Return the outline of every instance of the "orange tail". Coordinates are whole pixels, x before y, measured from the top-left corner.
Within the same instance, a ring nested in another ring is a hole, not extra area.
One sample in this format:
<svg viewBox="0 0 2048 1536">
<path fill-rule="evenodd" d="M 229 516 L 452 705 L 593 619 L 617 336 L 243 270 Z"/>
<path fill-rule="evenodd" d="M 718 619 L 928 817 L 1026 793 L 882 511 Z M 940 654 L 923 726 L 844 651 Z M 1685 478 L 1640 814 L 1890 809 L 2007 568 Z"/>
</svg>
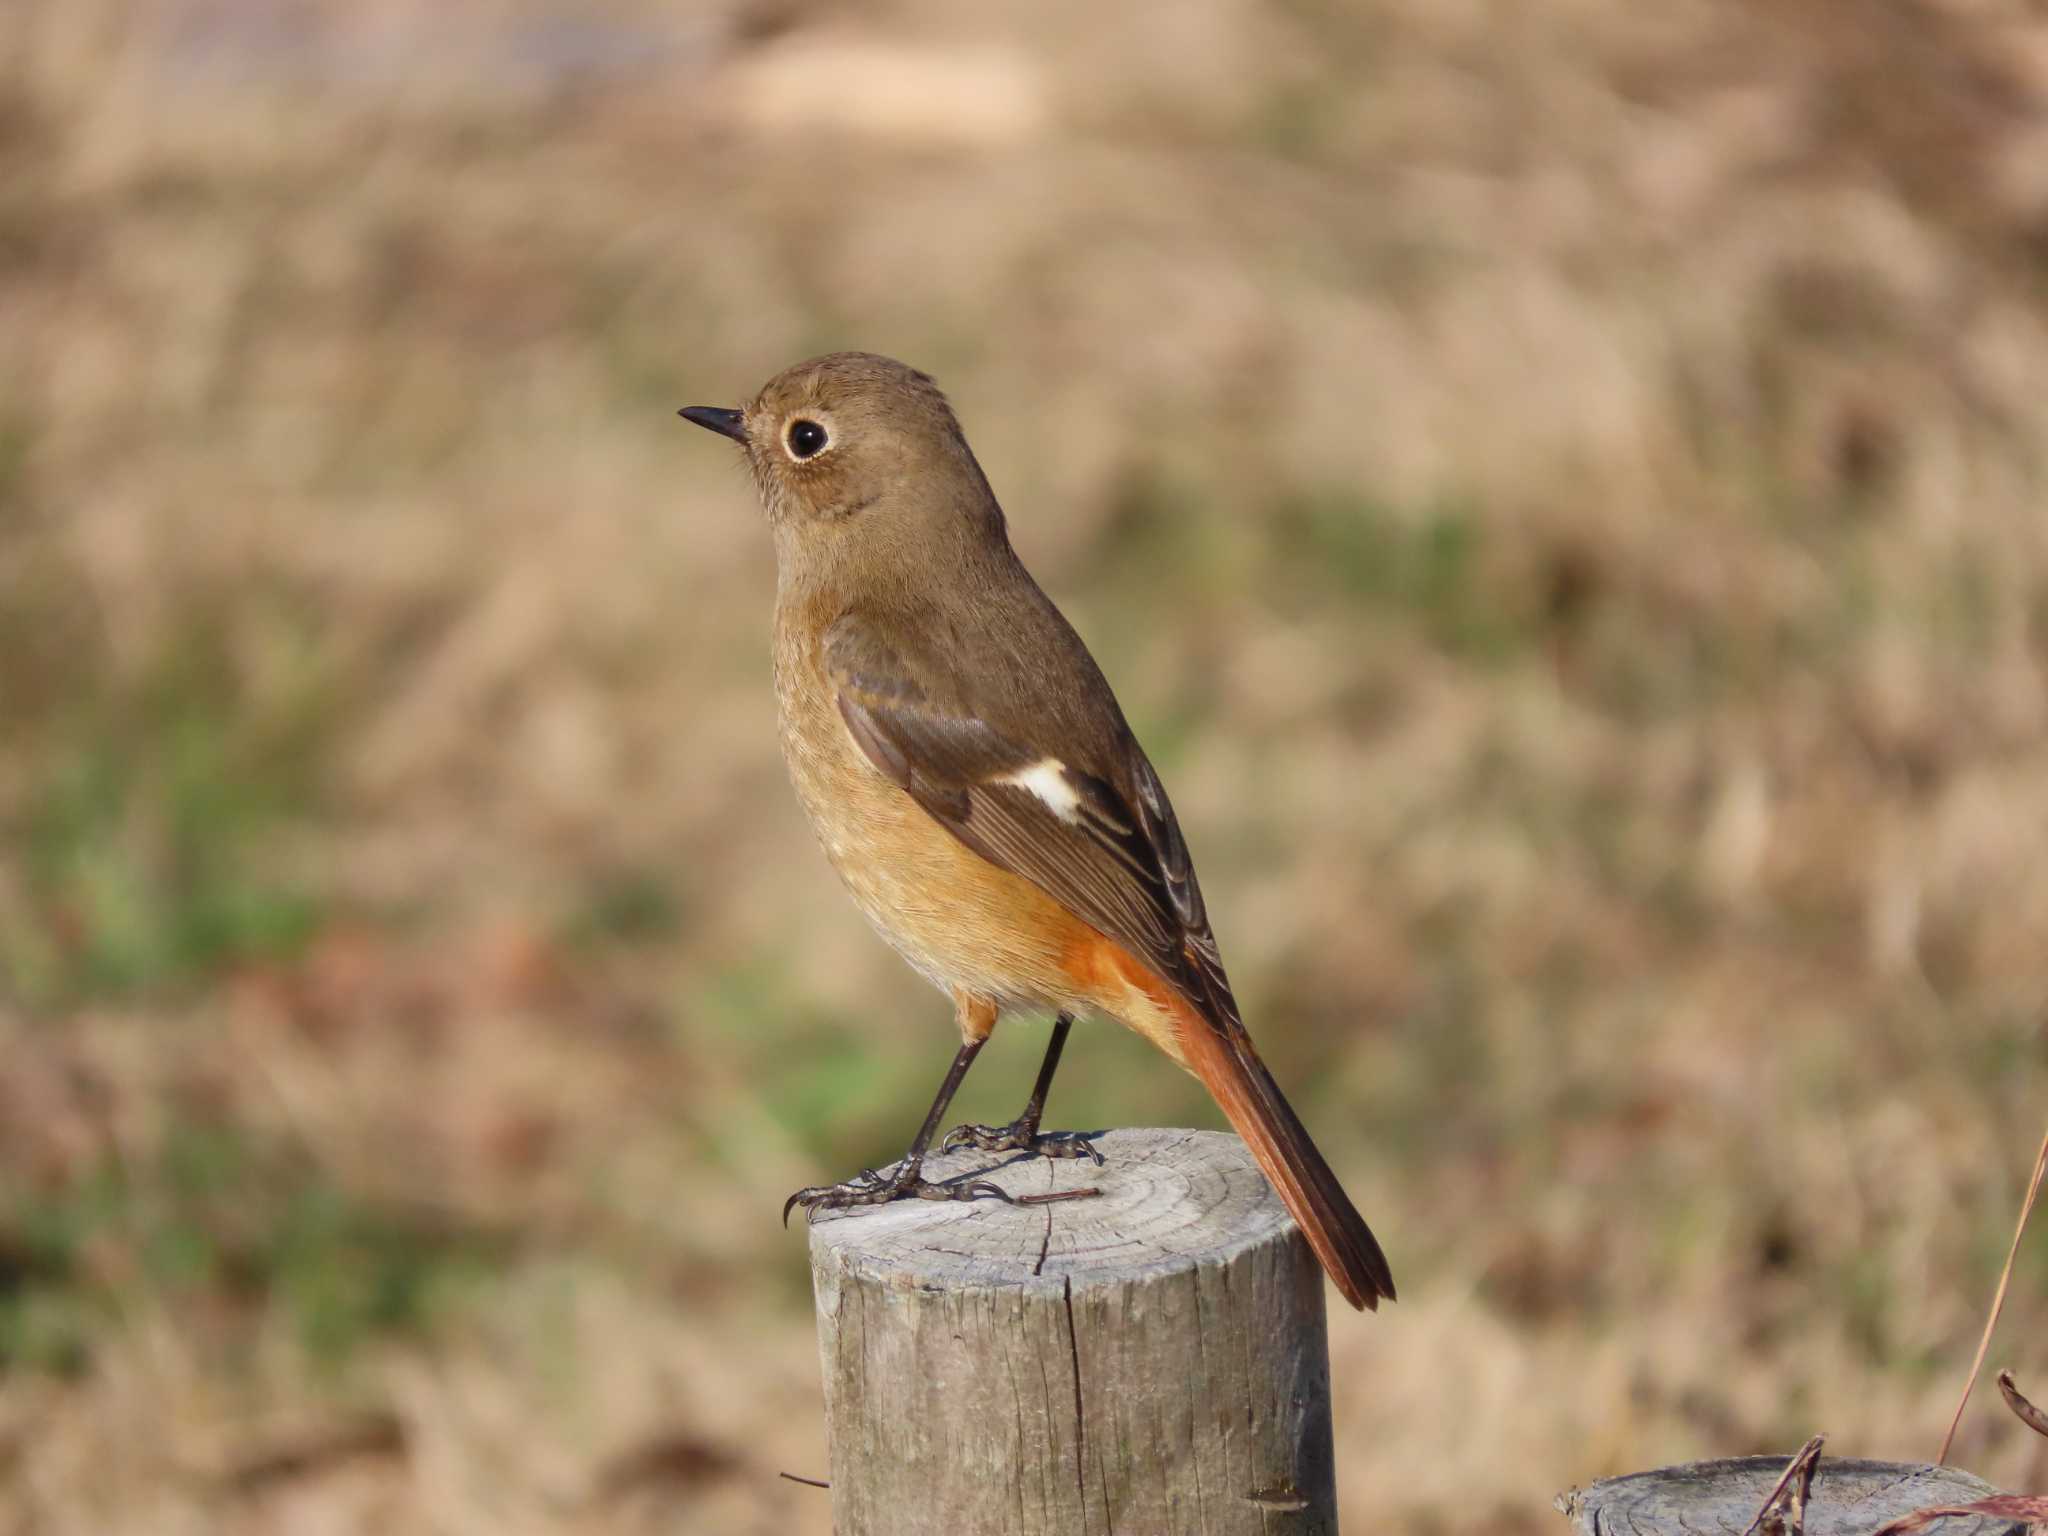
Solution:
<svg viewBox="0 0 2048 1536">
<path fill-rule="evenodd" d="M 1324 1270 L 1354 1308 L 1376 1310 L 1378 1299 L 1395 1300 L 1395 1289 L 1388 1263 L 1378 1243 L 1255 1052 L 1242 1026 L 1221 1026 L 1188 1010 L 1181 1022 L 1180 1038 L 1188 1063 L 1223 1110 L 1306 1237 Z"/>
</svg>

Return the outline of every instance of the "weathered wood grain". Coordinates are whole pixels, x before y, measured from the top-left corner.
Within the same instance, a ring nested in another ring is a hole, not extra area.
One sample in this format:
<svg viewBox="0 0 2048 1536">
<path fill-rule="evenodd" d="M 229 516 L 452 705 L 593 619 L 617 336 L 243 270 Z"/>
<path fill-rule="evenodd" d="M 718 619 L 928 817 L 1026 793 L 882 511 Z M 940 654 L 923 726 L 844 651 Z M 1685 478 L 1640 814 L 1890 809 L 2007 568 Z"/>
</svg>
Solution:
<svg viewBox="0 0 2048 1536">
<path fill-rule="evenodd" d="M 1664 1468 L 1601 1481 L 1560 1495 L 1556 1504 L 1584 1536 L 1741 1536 L 1749 1527 L 1789 1461 L 1789 1455 L 1715 1460 Z M 1925 1507 L 1973 1502 L 2000 1492 L 1976 1477 L 1952 1468 L 1822 1456 L 1805 1513 L 1804 1536 L 1867 1536 L 1894 1519 Z M 2025 1525 L 2006 1520 L 1950 1518 L 1930 1526 L 1930 1536 L 2019 1536 Z"/>
<path fill-rule="evenodd" d="M 927 1164 L 930 1177 L 988 1177 L 1015 1196 L 1093 1185 L 1102 1197 L 1036 1206 L 916 1202 L 820 1215 L 811 1226 L 811 1249 L 830 1439 L 835 1530 L 842 1536 L 1083 1536 L 1121 1532 L 1158 1536 L 1303 1536 L 1336 1530 L 1323 1278 L 1306 1245 L 1237 1137 L 1209 1131 L 1111 1131 L 1097 1140 L 1107 1165 L 963 1152 Z"/>
</svg>

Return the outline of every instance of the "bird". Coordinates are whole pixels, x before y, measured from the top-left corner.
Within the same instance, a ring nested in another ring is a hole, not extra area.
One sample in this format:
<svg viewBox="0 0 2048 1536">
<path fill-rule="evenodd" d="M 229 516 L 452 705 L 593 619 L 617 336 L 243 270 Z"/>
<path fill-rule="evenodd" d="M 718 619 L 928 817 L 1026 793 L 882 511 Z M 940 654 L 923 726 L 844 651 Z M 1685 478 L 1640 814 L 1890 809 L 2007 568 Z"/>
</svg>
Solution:
<svg viewBox="0 0 2048 1536">
<path fill-rule="evenodd" d="M 1052 1014 L 1051 1037 L 1025 1110 L 1008 1126 L 956 1126 L 939 1145 L 1102 1160 L 1087 1136 L 1040 1129 L 1047 1095 L 1074 1020 L 1105 1017 L 1127 1025 L 1200 1080 L 1244 1142 L 1339 1291 L 1354 1308 L 1373 1309 L 1396 1290 L 1384 1252 L 1255 1050 L 1229 983 L 1182 829 L 1161 783 L 1089 649 L 1014 553 L 1003 512 L 947 398 L 928 374 L 876 353 L 836 352 L 787 367 L 739 407 L 689 406 L 678 414 L 741 445 L 765 512 L 776 556 L 773 665 L 780 743 L 794 788 L 829 861 L 869 924 L 952 1002 L 962 1042 L 905 1157 L 890 1170 L 797 1191 L 783 1207 L 813 1213 L 899 1200 L 1009 1198 L 988 1181 L 928 1181 L 923 1162 L 959 1084 L 1005 1011 Z"/>
</svg>

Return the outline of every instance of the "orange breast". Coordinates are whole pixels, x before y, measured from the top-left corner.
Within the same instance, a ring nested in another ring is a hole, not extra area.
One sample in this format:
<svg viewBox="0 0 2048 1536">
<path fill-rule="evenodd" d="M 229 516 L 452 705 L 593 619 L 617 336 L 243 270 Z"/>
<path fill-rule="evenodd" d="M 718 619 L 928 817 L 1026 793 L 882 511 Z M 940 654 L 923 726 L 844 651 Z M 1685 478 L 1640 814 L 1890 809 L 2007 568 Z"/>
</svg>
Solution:
<svg viewBox="0 0 2048 1536">
<path fill-rule="evenodd" d="M 845 728 L 828 682 L 789 626 L 777 624 L 776 678 L 782 743 L 792 782 L 831 863 L 869 923 L 921 973 L 949 994 L 960 989 L 1007 1005 L 1110 1014 L 1150 1038 L 1176 1061 L 1184 1061 L 1175 1016 L 1185 1010 L 1166 983 L 1120 946 L 1077 917 L 1039 887 L 972 852 L 870 763 Z"/>
</svg>

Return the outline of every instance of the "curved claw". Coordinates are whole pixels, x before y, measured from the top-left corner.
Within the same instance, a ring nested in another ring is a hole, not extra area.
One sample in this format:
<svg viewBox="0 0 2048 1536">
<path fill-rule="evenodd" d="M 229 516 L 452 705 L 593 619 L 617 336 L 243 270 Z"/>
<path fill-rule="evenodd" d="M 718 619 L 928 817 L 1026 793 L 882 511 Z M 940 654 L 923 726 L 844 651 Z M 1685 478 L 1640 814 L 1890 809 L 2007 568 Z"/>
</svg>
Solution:
<svg viewBox="0 0 2048 1536">
<path fill-rule="evenodd" d="M 1097 1166 L 1105 1166 L 1107 1160 L 1087 1136 L 1076 1133 L 1055 1133 L 1040 1140 L 1051 1140 L 1058 1137 L 1058 1145 L 1072 1150 L 1050 1155 L 1085 1156 Z M 1042 1145 L 1039 1150 L 1044 1151 Z"/>
<path fill-rule="evenodd" d="M 940 1144 L 940 1151 L 945 1152 L 970 1148 L 990 1152 L 1013 1151 L 1030 1151 L 1038 1138 L 1035 1129 L 1020 1121 L 1003 1126 L 966 1123 L 954 1126 L 945 1135 Z"/>
</svg>

